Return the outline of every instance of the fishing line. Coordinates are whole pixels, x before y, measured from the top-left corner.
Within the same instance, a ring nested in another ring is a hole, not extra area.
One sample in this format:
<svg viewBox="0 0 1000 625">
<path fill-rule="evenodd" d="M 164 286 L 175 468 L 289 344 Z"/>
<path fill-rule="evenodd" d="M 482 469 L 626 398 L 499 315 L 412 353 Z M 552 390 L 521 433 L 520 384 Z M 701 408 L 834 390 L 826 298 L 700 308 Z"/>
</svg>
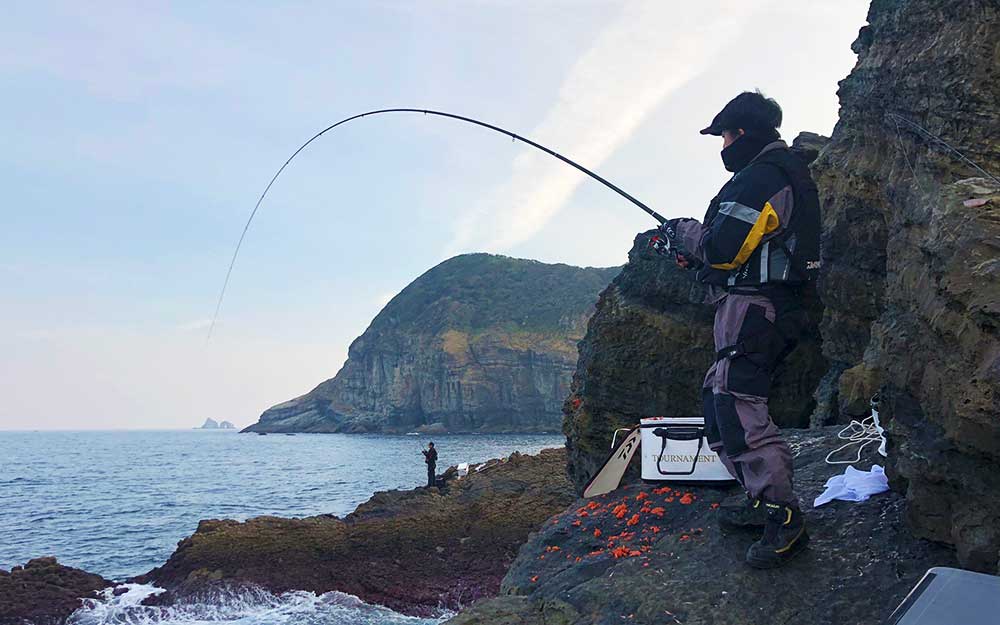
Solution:
<svg viewBox="0 0 1000 625">
<path fill-rule="evenodd" d="M 930 195 L 928 190 L 924 186 L 918 176 L 914 166 L 911 162 L 903 142 L 902 133 L 898 122 L 894 115 L 892 119 L 895 127 L 898 145 L 900 153 L 901 153 L 915 183 L 923 190 L 925 194 Z"/>
<path fill-rule="evenodd" d="M 985 176 L 1000 185 L 1000 178 L 988 172 L 957 149 L 940 137 L 913 121 L 894 113 L 887 112 L 886 117 L 891 119 L 896 123 L 897 135 L 899 131 L 898 122 L 902 122 L 922 135 L 926 138 L 932 140 L 945 148 L 961 160 Z"/>
<path fill-rule="evenodd" d="M 321 130 L 298 148 L 275 173 L 258 199 L 245 225 L 231 259 L 207 336 L 206 341 L 210 339 L 220 311 L 222 302 L 240 249 L 250 226 L 263 200 L 274 183 L 291 161 L 311 143 L 326 133 L 343 124 L 367 116 L 390 113 L 420 113 L 449 118 L 480 126 L 511 137 L 512 141 L 521 141 L 558 159 L 595 179 L 627 199 L 662 224 L 666 219 L 625 191 L 587 168 L 558 153 L 527 138 L 495 125 L 464 116 L 440 111 L 409 108 L 394 108 L 369 111 L 345 118 Z"/>
<path fill-rule="evenodd" d="M 1000 184 L 1000 179 L 992 175 L 941 138 L 935 135 L 918 124 L 899 115 L 887 111 L 886 119 L 892 121 L 895 128 L 899 153 L 901 153 L 916 186 L 929 198 L 932 194 L 930 188 L 925 183 L 925 179 L 917 174 L 916 168 L 906 151 L 899 122 L 903 122 L 924 136 L 933 140 L 941 145 L 988 178 Z M 975 213 L 967 212 L 962 214 L 962 221 L 959 225 L 963 226 L 975 218 Z"/>
</svg>

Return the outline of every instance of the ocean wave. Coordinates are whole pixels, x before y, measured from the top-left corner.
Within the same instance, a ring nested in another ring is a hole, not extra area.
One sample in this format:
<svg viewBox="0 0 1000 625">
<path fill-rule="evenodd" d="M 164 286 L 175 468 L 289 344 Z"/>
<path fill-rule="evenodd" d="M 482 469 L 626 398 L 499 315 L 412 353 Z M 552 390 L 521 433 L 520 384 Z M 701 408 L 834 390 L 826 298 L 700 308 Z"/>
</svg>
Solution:
<svg viewBox="0 0 1000 625">
<path fill-rule="evenodd" d="M 165 591 L 152 585 L 127 584 L 118 587 L 119 595 L 115 596 L 115 589 L 106 589 L 99 598 L 85 600 L 85 605 L 69 616 L 68 625 L 182 625 L 234 624 L 246 625 L 436 625 L 452 615 L 446 614 L 430 619 L 402 615 L 382 606 L 370 605 L 351 595 L 338 592 L 330 592 L 319 595 L 310 592 L 296 591 L 278 595 L 262 590 L 245 589 L 235 590 L 220 590 L 191 602 L 184 602 L 169 606 L 143 606 L 141 601 Z"/>
</svg>

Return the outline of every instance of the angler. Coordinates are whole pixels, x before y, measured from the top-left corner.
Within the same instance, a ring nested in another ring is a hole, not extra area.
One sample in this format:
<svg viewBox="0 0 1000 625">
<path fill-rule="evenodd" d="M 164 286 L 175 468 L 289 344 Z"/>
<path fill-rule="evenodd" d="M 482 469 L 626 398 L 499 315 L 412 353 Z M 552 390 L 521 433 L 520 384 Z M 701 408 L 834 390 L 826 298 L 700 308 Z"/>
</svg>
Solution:
<svg viewBox="0 0 1000 625">
<path fill-rule="evenodd" d="M 660 226 L 663 239 L 652 242 L 658 252 L 672 251 L 679 266 L 697 271 L 695 279 L 709 286 L 709 302 L 716 306 L 714 329 L 716 360 L 705 376 L 702 391 L 706 433 L 709 445 L 747 492 L 746 504 L 721 510 L 720 522 L 733 528 L 763 528 L 763 536 L 749 547 L 745 560 L 756 568 L 778 567 L 804 547 L 809 539 L 800 507 L 792 487 L 792 454 L 768 412 L 768 399 L 775 367 L 794 347 L 807 321 L 802 305 L 803 287 L 819 270 L 820 211 L 817 191 L 805 161 L 780 138 L 781 107 L 758 92 L 744 92 L 729 102 L 701 133 L 723 137 L 722 162 L 733 175 L 710 203 L 704 219 L 669 219 Z"/>
</svg>

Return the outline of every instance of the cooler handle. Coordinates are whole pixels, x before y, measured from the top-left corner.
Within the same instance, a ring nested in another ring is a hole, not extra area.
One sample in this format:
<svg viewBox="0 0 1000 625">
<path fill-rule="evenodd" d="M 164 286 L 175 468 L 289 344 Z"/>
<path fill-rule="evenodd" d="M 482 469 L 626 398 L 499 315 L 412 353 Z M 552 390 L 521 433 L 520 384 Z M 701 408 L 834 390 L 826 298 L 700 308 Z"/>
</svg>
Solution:
<svg viewBox="0 0 1000 625">
<path fill-rule="evenodd" d="M 661 438 L 662 440 L 661 450 L 657 462 L 657 470 L 662 475 L 692 475 L 696 470 L 698 459 L 701 453 L 704 442 L 704 429 L 699 427 L 673 426 L 675 427 L 659 427 L 653 430 L 653 434 Z M 661 467 L 662 460 L 666 447 L 668 438 L 670 440 L 685 441 L 698 439 L 698 447 L 690 471 L 664 471 Z"/>
<path fill-rule="evenodd" d="M 613 451 L 616 447 L 617 433 L 624 431 L 630 431 L 634 428 L 619 428 L 614 431 L 611 447 Z"/>
</svg>

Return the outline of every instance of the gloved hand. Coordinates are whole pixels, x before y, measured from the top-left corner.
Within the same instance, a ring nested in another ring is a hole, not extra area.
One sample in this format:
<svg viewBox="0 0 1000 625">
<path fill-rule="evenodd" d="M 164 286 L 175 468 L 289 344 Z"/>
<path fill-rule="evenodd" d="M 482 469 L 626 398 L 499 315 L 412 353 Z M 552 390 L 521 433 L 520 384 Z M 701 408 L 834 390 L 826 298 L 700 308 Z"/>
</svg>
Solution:
<svg viewBox="0 0 1000 625">
<path fill-rule="evenodd" d="M 701 264 L 698 260 L 686 252 L 678 239 L 677 228 L 679 222 L 686 220 L 683 218 L 677 218 L 673 219 L 669 219 L 659 226 L 660 235 L 654 236 L 654 239 L 661 236 L 664 241 L 661 244 L 651 240 L 651 244 L 658 253 L 673 255 L 678 266 L 686 269 L 690 268 L 695 269 L 699 268 Z"/>
<path fill-rule="evenodd" d="M 662 223 L 659 227 L 660 232 L 670 241 L 671 247 L 675 246 L 675 241 L 677 234 L 677 225 L 683 219 L 670 219 Z"/>
</svg>

